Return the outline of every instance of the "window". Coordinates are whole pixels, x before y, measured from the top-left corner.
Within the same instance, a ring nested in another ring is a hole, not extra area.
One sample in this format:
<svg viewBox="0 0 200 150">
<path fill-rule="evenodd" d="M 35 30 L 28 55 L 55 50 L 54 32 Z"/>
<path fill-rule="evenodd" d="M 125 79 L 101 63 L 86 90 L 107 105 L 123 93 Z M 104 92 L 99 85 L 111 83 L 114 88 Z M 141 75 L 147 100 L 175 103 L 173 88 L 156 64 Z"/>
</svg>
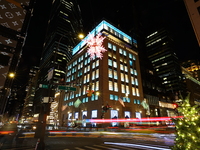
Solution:
<svg viewBox="0 0 200 150">
<path fill-rule="evenodd" d="M 126 94 L 130 94 L 129 87 L 130 86 L 126 85 Z"/>
<path fill-rule="evenodd" d="M 113 45 L 113 50 L 116 51 L 116 47 L 117 46 Z"/>
<path fill-rule="evenodd" d="M 124 70 L 124 65 L 120 64 L 120 70 Z"/>
<path fill-rule="evenodd" d="M 117 101 L 118 100 L 118 96 L 116 94 L 115 96 L 115 100 Z"/>
<path fill-rule="evenodd" d="M 131 77 L 131 83 L 134 85 L 135 84 L 134 79 L 134 77 Z"/>
<path fill-rule="evenodd" d="M 117 82 L 114 82 L 114 91 L 118 92 L 118 86 Z"/>
<path fill-rule="evenodd" d="M 135 85 L 138 86 L 138 81 L 136 77 L 135 80 Z"/>
<path fill-rule="evenodd" d="M 99 66 L 99 60 L 97 60 L 96 63 L 96 67 Z"/>
<path fill-rule="evenodd" d="M 108 65 L 111 66 L 112 66 L 112 60 L 109 59 L 108 61 Z"/>
<path fill-rule="evenodd" d="M 92 80 L 96 79 L 95 78 L 95 71 L 93 71 L 92 74 Z"/>
<path fill-rule="evenodd" d="M 129 83 L 128 76 L 129 75 L 125 74 L 125 79 L 127 83 Z"/>
<path fill-rule="evenodd" d="M 108 76 L 111 78 L 113 78 L 112 69 L 108 69 Z"/>
<path fill-rule="evenodd" d="M 121 87 L 122 93 L 125 93 L 125 85 L 122 84 Z"/>
<path fill-rule="evenodd" d="M 97 81 L 96 83 L 96 87 L 95 85 L 96 89 L 95 88 L 96 91 L 99 90 L 99 81 Z"/>
<path fill-rule="evenodd" d="M 110 43 L 108 43 L 108 48 L 112 49 L 112 44 Z"/>
<path fill-rule="evenodd" d="M 132 87 L 132 94 L 135 95 L 136 95 L 135 88 L 136 87 Z"/>
<path fill-rule="evenodd" d="M 136 95 L 139 96 L 140 96 L 138 88 L 136 88 Z"/>
<path fill-rule="evenodd" d="M 137 100 L 137 104 L 140 104 L 140 100 Z"/>
<path fill-rule="evenodd" d="M 115 61 L 113 61 L 113 65 L 116 69 L 117 67 L 117 62 Z"/>
<path fill-rule="evenodd" d="M 113 70 L 114 75 L 114 79 L 118 79 L 117 72 L 116 70 Z"/>
<path fill-rule="evenodd" d="M 109 90 L 113 91 L 113 82 L 111 81 L 109 81 Z"/>
<path fill-rule="evenodd" d="M 114 95 L 110 94 L 110 100 L 114 100 Z"/>
<path fill-rule="evenodd" d="M 124 74 L 122 72 L 121 74 L 121 81 L 125 81 L 124 78 Z"/>
<path fill-rule="evenodd" d="M 96 78 L 99 78 L 99 69 L 97 69 L 96 72 Z"/>
</svg>

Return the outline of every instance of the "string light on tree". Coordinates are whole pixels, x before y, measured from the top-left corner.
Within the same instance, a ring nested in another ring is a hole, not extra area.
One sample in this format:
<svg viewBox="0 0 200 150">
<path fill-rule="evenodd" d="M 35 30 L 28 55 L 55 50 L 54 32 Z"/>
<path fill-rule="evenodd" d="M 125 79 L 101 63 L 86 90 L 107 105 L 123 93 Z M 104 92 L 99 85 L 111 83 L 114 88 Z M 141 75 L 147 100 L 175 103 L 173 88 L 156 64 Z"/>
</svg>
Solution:
<svg viewBox="0 0 200 150">
<path fill-rule="evenodd" d="M 188 94 L 188 95 L 183 102 L 178 108 L 178 112 L 182 114 L 185 117 L 181 118 L 175 118 L 171 120 L 176 124 L 177 135 L 175 141 L 176 141 L 174 147 L 173 145 L 172 150 L 199 150 L 200 148 L 200 141 L 196 139 L 200 139 L 200 127 L 199 129 L 200 123 L 200 116 L 198 115 L 199 109 L 197 106 L 198 105 L 192 106 L 190 105 L 189 100 L 190 94 Z"/>
<path fill-rule="evenodd" d="M 93 34 L 89 33 L 89 38 L 85 40 L 88 46 L 88 48 L 87 52 L 90 56 L 91 59 L 95 59 L 95 54 L 96 56 L 96 57 L 102 59 L 103 55 L 102 53 L 106 51 L 107 51 L 103 46 L 102 44 L 104 39 L 106 38 L 104 37 L 103 37 L 101 33 L 98 33 L 95 37 Z"/>
</svg>

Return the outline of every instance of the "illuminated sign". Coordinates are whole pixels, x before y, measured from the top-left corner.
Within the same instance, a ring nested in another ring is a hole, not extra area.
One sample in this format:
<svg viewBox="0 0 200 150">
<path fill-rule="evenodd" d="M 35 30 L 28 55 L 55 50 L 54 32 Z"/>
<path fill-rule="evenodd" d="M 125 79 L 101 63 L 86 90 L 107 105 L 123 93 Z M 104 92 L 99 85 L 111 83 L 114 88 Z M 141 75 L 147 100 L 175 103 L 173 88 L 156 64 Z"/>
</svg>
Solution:
<svg viewBox="0 0 200 150">
<path fill-rule="evenodd" d="M 159 106 L 162 107 L 167 108 L 174 109 L 174 105 L 172 103 L 168 103 L 159 101 Z"/>
</svg>

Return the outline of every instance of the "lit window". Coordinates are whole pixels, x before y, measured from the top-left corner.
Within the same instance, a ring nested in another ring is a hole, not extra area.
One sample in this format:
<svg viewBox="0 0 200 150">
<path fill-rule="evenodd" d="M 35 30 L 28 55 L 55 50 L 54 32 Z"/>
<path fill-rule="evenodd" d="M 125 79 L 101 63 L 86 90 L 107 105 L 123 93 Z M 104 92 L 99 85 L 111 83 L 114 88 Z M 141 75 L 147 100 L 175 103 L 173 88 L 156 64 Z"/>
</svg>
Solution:
<svg viewBox="0 0 200 150">
<path fill-rule="evenodd" d="M 121 74 L 121 81 L 125 81 L 124 78 L 124 74 L 122 72 Z"/>
<path fill-rule="evenodd" d="M 139 96 L 140 96 L 138 88 L 136 88 L 136 95 Z"/>
<path fill-rule="evenodd" d="M 99 66 L 99 60 L 97 60 L 96 63 L 96 67 Z"/>
<path fill-rule="evenodd" d="M 114 82 L 114 91 L 117 92 L 118 92 L 118 86 L 117 82 Z"/>
<path fill-rule="evenodd" d="M 99 78 L 99 69 L 97 69 L 96 72 L 96 78 Z"/>
<path fill-rule="evenodd" d="M 112 49 L 112 44 L 110 43 L 108 43 L 108 48 Z"/>
<path fill-rule="evenodd" d="M 126 85 L 126 94 L 130 94 L 129 87 L 130 86 Z"/>
<path fill-rule="evenodd" d="M 114 75 L 114 79 L 118 79 L 117 72 L 116 70 L 113 70 Z"/>
<path fill-rule="evenodd" d="M 116 47 L 117 46 L 113 45 L 113 50 L 116 51 Z"/>
<path fill-rule="evenodd" d="M 135 89 L 135 87 L 132 87 L 132 93 L 135 97 L 136 94 Z"/>
<path fill-rule="evenodd" d="M 135 80 L 135 85 L 138 86 L 138 81 L 136 77 Z"/>
<path fill-rule="evenodd" d="M 122 93 L 125 93 L 125 85 L 122 84 L 121 87 Z"/>
<path fill-rule="evenodd" d="M 140 104 L 140 100 L 137 100 L 137 104 Z"/>
<path fill-rule="evenodd" d="M 95 62 L 93 62 L 92 67 L 93 68 L 95 68 Z"/>
<path fill-rule="evenodd" d="M 110 94 L 110 100 L 114 100 L 114 95 Z"/>
<path fill-rule="evenodd" d="M 108 61 L 108 65 L 111 66 L 112 66 L 112 60 L 109 59 Z"/>
<path fill-rule="evenodd" d="M 124 70 L 124 65 L 120 64 L 120 70 Z"/>
<path fill-rule="evenodd" d="M 120 47 L 119 52 L 121 54 L 123 54 L 123 51 Z"/>
<path fill-rule="evenodd" d="M 99 89 L 99 81 L 97 81 L 95 87 L 95 91 L 98 91 Z"/>
<path fill-rule="evenodd" d="M 116 69 L 117 67 L 117 62 L 115 61 L 113 61 L 113 65 Z"/>
<path fill-rule="evenodd" d="M 125 74 L 125 79 L 127 83 L 129 83 L 128 76 L 129 75 Z"/>
<path fill-rule="evenodd" d="M 95 78 L 95 71 L 93 71 L 92 74 L 92 80 L 96 79 Z"/>
<path fill-rule="evenodd" d="M 113 78 L 112 71 L 112 69 L 108 69 L 108 76 L 111 78 Z"/>
<path fill-rule="evenodd" d="M 134 77 L 131 77 L 131 83 L 134 85 L 135 84 L 134 79 Z"/>
<path fill-rule="evenodd" d="M 113 91 L 113 82 L 111 81 L 109 81 L 109 90 L 112 91 Z"/>
</svg>

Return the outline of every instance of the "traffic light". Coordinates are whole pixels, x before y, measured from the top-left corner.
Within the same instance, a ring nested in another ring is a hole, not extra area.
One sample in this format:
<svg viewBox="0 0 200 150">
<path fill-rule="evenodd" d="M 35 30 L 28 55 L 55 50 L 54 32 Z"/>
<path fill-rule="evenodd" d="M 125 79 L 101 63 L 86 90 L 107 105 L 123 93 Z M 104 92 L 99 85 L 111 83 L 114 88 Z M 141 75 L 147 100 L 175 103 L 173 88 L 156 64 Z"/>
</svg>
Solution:
<svg viewBox="0 0 200 150">
<path fill-rule="evenodd" d="M 179 108 L 178 107 L 178 104 L 177 103 L 173 103 L 174 110 L 175 109 Z"/>
<path fill-rule="evenodd" d="M 91 97 L 94 92 L 94 90 L 87 90 L 86 93 L 87 91 L 87 96 L 90 97 Z"/>
<path fill-rule="evenodd" d="M 110 106 L 107 104 L 107 105 L 102 107 L 103 111 L 106 112 L 108 111 L 106 110 L 108 110 L 112 107 Z"/>
</svg>

